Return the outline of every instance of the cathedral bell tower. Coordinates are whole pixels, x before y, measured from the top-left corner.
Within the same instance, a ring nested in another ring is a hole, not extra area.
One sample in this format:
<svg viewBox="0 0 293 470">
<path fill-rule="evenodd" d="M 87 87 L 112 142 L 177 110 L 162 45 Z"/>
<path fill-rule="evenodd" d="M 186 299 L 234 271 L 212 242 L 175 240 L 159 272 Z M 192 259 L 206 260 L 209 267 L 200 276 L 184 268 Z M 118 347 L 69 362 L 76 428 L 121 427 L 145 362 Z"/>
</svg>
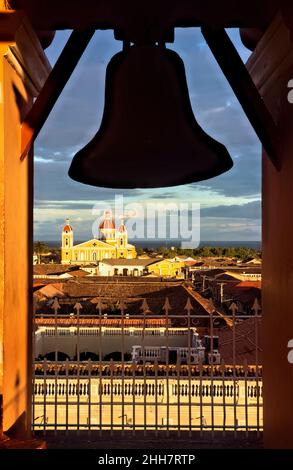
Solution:
<svg viewBox="0 0 293 470">
<path fill-rule="evenodd" d="M 71 250 L 73 246 L 73 230 L 71 226 L 69 224 L 69 219 L 66 219 L 66 224 L 63 228 L 62 233 L 62 238 L 61 259 L 61 263 L 64 264 L 70 264 L 71 260 Z"/>
<path fill-rule="evenodd" d="M 118 229 L 117 240 L 117 247 L 118 257 L 126 257 L 127 255 L 127 246 L 128 242 L 127 231 L 124 222 L 124 218 L 121 217 L 121 223 Z"/>
</svg>

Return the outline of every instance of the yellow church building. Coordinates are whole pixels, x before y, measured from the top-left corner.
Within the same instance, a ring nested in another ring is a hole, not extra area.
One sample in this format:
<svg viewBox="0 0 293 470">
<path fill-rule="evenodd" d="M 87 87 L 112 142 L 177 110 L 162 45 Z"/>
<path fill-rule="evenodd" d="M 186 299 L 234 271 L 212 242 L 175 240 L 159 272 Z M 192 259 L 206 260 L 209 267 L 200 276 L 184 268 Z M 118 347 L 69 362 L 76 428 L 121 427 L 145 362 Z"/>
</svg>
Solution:
<svg viewBox="0 0 293 470">
<path fill-rule="evenodd" d="M 61 262 L 63 264 L 87 264 L 96 263 L 102 260 L 109 259 L 117 259 L 121 258 L 128 259 L 134 259 L 137 255 L 135 246 L 128 243 L 127 231 L 126 230 L 123 219 L 121 219 L 121 223 L 117 230 L 111 211 L 106 211 L 105 216 L 99 227 L 99 238 L 94 238 L 88 241 L 75 245 L 74 242 L 73 230 L 68 220 L 63 228 L 62 233 Z"/>
</svg>

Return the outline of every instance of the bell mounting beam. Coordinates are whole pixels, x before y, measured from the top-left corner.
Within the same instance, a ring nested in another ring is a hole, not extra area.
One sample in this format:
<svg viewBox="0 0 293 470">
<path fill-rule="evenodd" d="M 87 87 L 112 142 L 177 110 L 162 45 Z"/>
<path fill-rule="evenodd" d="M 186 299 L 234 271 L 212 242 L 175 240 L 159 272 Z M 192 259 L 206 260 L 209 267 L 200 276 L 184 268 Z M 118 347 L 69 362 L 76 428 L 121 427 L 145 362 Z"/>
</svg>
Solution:
<svg viewBox="0 0 293 470">
<path fill-rule="evenodd" d="M 280 5 L 280 0 L 247 0 L 243 1 L 227 0 L 123 0 L 65 0 L 10 0 L 11 7 L 24 10 L 36 30 L 74 29 L 85 29 L 89 28 L 102 29 L 119 29 L 130 34 L 132 38 L 145 26 L 157 30 L 165 31 L 175 27 L 195 27 L 209 24 L 214 27 L 262 27 L 268 24 L 276 13 Z"/>
<path fill-rule="evenodd" d="M 49 75 L 43 87 L 30 110 L 23 121 L 21 131 L 21 160 L 23 160 L 28 153 L 33 143 L 43 126 L 63 89 L 70 77 L 94 33 L 94 29 L 83 31 L 73 31 L 59 57 L 55 65 Z"/>
<path fill-rule="evenodd" d="M 24 16 L 23 12 L 2 10 L 0 8 L 0 41 L 6 42 L 15 41 L 15 34 L 20 25 L 22 20 Z"/>
<path fill-rule="evenodd" d="M 205 39 L 220 67 L 228 81 L 236 96 L 250 122 L 274 166 L 278 169 L 277 151 L 278 139 L 278 129 L 271 115 L 253 81 L 250 75 L 228 35 L 224 29 L 216 30 L 206 27 L 202 27 L 201 31 Z"/>
</svg>

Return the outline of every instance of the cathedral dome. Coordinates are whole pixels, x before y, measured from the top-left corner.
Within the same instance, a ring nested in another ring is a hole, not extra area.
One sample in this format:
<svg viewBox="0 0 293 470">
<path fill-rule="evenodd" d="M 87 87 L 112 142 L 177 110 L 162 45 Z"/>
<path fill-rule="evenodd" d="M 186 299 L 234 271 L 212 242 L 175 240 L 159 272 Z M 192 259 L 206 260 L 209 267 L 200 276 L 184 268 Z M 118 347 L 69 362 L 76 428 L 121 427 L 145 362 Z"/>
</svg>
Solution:
<svg viewBox="0 0 293 470">
<path fill-rule="evenodd" d="M 106 211 L 105 213 L 105 217 L 104 219 L 99 226 L 100 231 L 101 230 L 108 229 L 113 229 L 115 230 L 116 228 L 114 220 L 112 217 L 112 215 L 111 211 Z"/>
</svg>

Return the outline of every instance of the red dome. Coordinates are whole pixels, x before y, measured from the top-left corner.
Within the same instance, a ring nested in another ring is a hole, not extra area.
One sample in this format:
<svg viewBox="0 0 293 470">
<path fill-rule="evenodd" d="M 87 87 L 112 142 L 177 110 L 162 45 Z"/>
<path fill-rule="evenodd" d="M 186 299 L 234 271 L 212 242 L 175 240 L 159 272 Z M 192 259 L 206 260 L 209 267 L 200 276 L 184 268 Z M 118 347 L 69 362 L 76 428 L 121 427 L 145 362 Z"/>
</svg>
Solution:
<svg viewBox="0 0 293 470">
<path fill-rule="evenodd" d="M 63 229 L 63 232 L 68 232 L 72 231 L 72 228 L 69 224 L 69 219 L 67 219 L 66 222 L 66 224 Z"/>
<path fill-rule="evenodd" d="M 111 211 L 106 211 L 105 214 L 105 219 L 100 223 L 99 227 L 100 231 L 102 229 L 113 229 L 115 230 L 116 228 L 114 220 L 113 220 Z"/>
<path fill-rule="evenodd" d="M 112 220 L 104 219 L 106 220 L 102 221 L 99 227 L 99 229 L 114 229 L 116 228 L 115 225 L 114 221 L 111 219 Z"/>
</svg>

